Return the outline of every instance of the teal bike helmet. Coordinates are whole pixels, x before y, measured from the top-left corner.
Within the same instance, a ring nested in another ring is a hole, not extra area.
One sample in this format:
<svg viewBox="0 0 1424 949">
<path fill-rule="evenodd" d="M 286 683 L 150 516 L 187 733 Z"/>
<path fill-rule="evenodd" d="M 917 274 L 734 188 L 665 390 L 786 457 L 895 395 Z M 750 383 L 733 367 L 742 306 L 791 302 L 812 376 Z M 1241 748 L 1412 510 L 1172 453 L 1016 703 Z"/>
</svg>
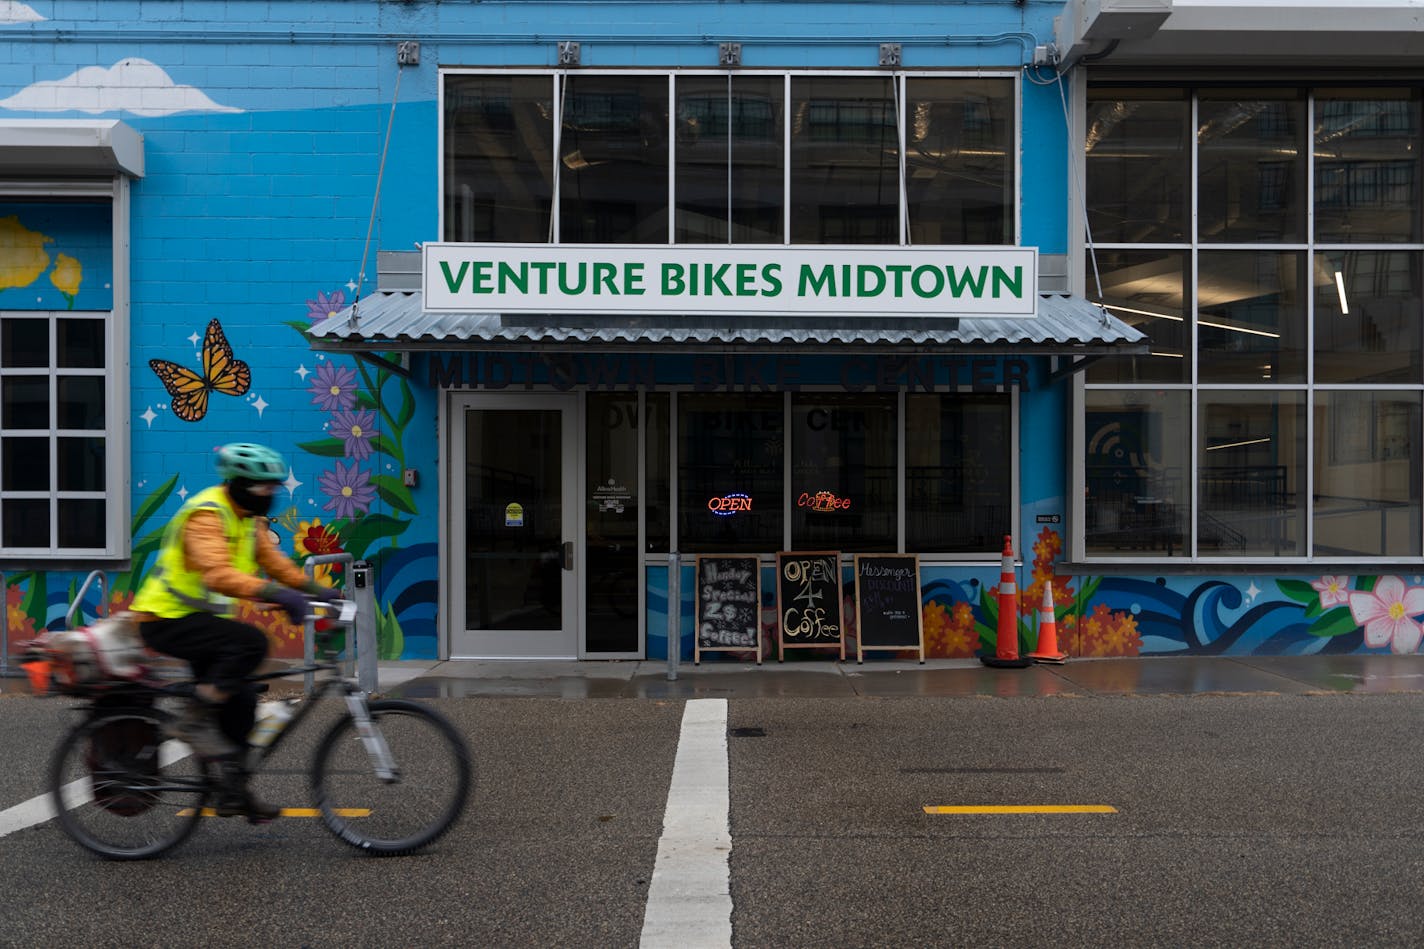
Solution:
<svg viewBox="0 0 1424 949">
<path fill-rule="evenodd" d="M 287 479 L 289 472 L 286 462 L 279 453 L 268 447 L 252 443 L 230 443 L 219 449 L 216 464 L 219 475 L 226 481 L 241 479 L 263 482 L 281 482 Z"/>
</svg>

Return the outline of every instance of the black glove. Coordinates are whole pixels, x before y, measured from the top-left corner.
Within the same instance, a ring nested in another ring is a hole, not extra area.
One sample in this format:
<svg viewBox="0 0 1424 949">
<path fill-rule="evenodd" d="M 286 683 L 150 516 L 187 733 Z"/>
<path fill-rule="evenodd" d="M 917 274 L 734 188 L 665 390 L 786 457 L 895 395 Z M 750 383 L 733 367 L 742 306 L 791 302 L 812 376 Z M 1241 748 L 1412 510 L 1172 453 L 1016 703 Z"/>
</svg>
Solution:
<svg viewBox="0 0 1424 949">
<path fill-rule="evenodd" d="M 308 597 L 304 594 L 295 590 L 274 583 L 267 586 L 260 594 L 260 598 L 274 603 L 287 613 L 290 620 L 294 625 L 302 626 L 308 613 L 309 604 Z"/>
<path fill-rule="evenodd" d="M 314 599 L 324 603 L 340 603 L 344 598 L 341 590 L 312 583 L 305 588 L 306 593 Z"/>
</svg>

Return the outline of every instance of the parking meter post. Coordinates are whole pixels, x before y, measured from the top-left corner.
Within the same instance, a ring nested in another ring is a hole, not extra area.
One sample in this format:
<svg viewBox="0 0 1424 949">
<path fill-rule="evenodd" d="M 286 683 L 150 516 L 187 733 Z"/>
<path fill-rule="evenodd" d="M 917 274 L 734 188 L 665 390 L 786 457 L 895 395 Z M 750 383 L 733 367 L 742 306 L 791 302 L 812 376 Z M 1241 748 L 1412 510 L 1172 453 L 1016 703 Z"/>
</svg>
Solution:
<svg viewBox="0 0 1424 949">
<path fill-rule="evenodd" d="M 358 685 L 365 692 L 375 692 L 378 688 L 378 653 L 376 623 L 377 619 L 372 568 L 368 561 L 355 561 L 351 567 L 351 583 L 357 610 L 354 625 L 355 653 Z"/>
<path fill-rule="evenodd" d="M 680 555 L 674 551 L 669 553 L 668 566 L 668 590 L 667 594 L 668 612 L 667 637 L 667 681 L 677 680 L 680 655 Z"/>
</svg>

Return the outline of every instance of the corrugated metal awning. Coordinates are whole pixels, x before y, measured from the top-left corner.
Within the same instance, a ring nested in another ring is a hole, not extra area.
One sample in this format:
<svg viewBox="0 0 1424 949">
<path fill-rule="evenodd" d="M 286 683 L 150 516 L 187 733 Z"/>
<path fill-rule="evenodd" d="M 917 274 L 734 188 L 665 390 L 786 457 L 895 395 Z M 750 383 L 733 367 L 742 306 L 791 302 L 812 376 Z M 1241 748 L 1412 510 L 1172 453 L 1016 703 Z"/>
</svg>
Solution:
<svg viewBox="0 0 1424 949">
<path fill-rule="evenodd" d="M 654 350 L 755 352 L 762 351 L 876 352 L 961 350 L 986 353 L 1098 355 L 1147 352 L 1147 336 L 1084 298 L 1053 294 L 1041 294 L 1037 319 L 989 319 L 979 318 L 834 320 L 805 317 L 741 322 L 727 317 L 688 317 L 689 325 L 677 325 L 671 318 L 590 318 L 586 323 L 563 315 L 545 320 L 523 314 L 425 312 L 420 291 L 378 291 L 312 326 L 312 347 L 329 351 L 416 351 L 464 349 L 508 349 L 554 351 L 643 351 Z"/>
</svg>

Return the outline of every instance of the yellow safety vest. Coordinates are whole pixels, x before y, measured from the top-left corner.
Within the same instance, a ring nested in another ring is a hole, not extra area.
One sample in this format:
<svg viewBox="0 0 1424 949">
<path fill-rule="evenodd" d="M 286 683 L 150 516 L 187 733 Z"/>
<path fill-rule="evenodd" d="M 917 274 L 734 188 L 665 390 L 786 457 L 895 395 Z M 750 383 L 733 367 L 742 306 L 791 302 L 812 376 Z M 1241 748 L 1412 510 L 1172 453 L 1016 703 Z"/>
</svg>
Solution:
<svg viewBox="0 0 1424 949">
<path fill-rule="evenodd" d="M 184 527 L 191 516 L 199 511 L 214 510 L 221 516 L 232 566 L 243 573 L 256 574 L 256 518 L 244 519 L 234 507 L 224 486 L 216 485 L 190 497 L 173 518 L 165 530 L 155 567 L 145 580 L 130 606 L 131 610 L 164 618 L 177 618 L 201 611 L 224 616 L 232 616 L 232 599 L 206 589 L 201 572 L 189 569 L 186 563 L 183 539 Z"/>
</svg>

